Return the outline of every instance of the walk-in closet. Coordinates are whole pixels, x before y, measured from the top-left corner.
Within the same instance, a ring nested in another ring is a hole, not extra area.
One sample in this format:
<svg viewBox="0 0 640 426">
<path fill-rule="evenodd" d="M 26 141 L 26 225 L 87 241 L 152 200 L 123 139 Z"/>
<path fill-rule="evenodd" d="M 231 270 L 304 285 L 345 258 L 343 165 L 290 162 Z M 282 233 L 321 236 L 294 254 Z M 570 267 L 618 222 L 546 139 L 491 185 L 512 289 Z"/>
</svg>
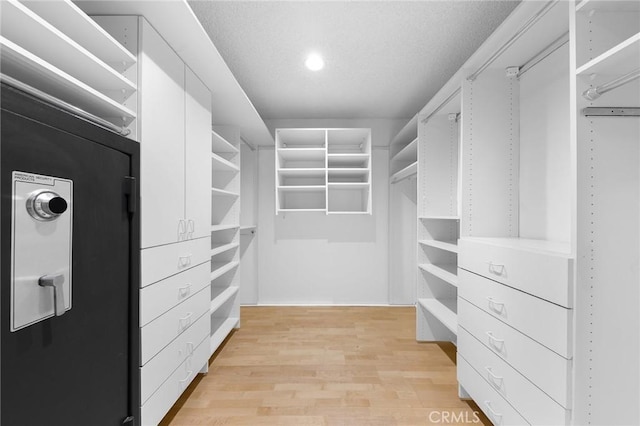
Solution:
<svg viewBox="0 0 640 426">
<path fill-rule="evenodd" d="M 0 190 L 1 273 L 0 308 L 0 424 L 9 426 L 110 425 L 144 426 L 241 424 L 246 425 L 639 425 L 640 417 L 640 0 L 283 1 L 165 0 L 0 0 Z"/>
</svg>

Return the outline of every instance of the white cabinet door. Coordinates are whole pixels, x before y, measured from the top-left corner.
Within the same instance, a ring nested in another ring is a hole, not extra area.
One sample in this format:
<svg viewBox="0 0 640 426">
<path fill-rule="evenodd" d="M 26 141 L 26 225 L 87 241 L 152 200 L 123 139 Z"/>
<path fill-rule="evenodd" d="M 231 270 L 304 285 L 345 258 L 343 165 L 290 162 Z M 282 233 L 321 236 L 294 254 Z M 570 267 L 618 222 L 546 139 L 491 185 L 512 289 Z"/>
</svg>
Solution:
<svg viewBox="0 0 640 426">
<path fill-rule="evenodd" d="M 141 99 L 140 109 L 141 133 L 141 171 L 143 177 L 141 181 L 141 238 L 142 248 L 150 247 L 179 241 L 181 222 L 185 218 L 184 205 L 184 158 L 185 120 L 184 64 L 177 55 L 145 20 L 141 18 L 141 49 L 139 63 L 141 75 L 139 91 Z"/>
<path fill-rule="evenodd" d="M 212 222 L 211 213 L 211 95 L 207 88 L 188 67 L 185 67 L 186 130 L 185 150 L 186 166 L 185 172 L 186 176 L 186 218 L 188 222 L 189 238 L 196 238 L 209 236 Z"/>
</svg>

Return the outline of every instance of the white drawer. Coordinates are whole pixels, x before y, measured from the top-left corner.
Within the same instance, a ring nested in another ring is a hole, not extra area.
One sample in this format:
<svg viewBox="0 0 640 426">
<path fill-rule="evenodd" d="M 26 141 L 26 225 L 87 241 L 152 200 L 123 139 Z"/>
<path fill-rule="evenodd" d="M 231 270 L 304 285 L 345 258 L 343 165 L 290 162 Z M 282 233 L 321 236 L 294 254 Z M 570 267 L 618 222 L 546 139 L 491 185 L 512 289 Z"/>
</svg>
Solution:
<svg viewBox="0 0 640 426">
<path fill-rule="evenodd" d="M 209 345 L 206 339 L 194 350 L 193 355 L 184 361 L 158 389 L 141 407 L 141 424 L 144 426 L 156 426 L 162 419 L 195 377 L 200 370 L 205 366 L 208 361 L 209 355 Z"/>
<path fill-rule="evenodd" d="M 204 288 L 210 285 L 210 260 L 204 263 L 149 286 L 145 287 L 140 290 L 140 325 L 143 326 L 178 304 L 187 299 Z"/>
<path fill-rule="evenodd" d="M 568 423 L 570 412 L 564 408 L 486 347 L 461 327 L 458 333 L 458 353 L 499 393 L 531 424 L 546 425 L 560 425 Z"/>
<path fill-rule="evenodd" d="M 185 241 L 141 250 L 141 288 L 154 283 L 205 262 L 210 259 L 210 237 Z"/>
<path fill-rule="evenodd" d="M 570 309 L 572 301 L 571 283 L 572 279 L 572 260 L 567 255 L 496 245 L 479 240 L 469 239 L 460 239 L 459 244 L 459 267 L 521 290 Z"/>
<path fill-rule="evenodd" d="M 459 268 L 458 275 L 459 282 L 458 295 L 490 314 L 515 328 L 566 358 L 571 358 L 571 346 L 570 337 L 572 310 L 559 306 L 499 283 Z"/>
<path fill-rule="evenodd" d="M 140 368 L 141 380 L 141 400 L 143 404 L 167 378 L 186 358 L 192 354 L 197 346 L 205 339 L 209 340 L 210 334 L 210 317 L 205 313 L 188 329 L 155 356 L 144 366 Z"/>
<path fill-rule="evenodd" d="M 459 296 L 458 301 L 458 320 L 459 327 L 463 328 L 546 393 L 554 400 L 564 407 L 571 408 L 569 404 L 571 362 L 523 334 L 481 310 Z"/>
<path fill-rule="evenodd" d="M 457 366 L 458 380 L 460 384 L 487 416 L 494 425 L 516 425 L 521 426 L 529 423 L 493 388 L 478 374 L 462 356 L 458 355 L 457 360 Z"/>
<path fill-rule="evenodd" d="M 209 312 L 210 298 L 210 288 L 205 288 L 191 297 L 148 324 L 141 328 L 141 365 L 144 365 L 163 348 L 191 326 L 193 322 L 206 312 Z"/>
</svg>

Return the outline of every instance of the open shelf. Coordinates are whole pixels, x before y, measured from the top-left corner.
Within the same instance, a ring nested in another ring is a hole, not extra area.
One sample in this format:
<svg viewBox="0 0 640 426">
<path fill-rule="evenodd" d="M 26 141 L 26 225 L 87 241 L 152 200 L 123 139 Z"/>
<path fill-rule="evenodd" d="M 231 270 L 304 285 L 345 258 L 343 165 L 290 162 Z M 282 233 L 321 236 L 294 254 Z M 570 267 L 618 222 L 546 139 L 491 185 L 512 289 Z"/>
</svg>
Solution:
<svg viewBox="0 0 640 426">
<path fill-rule="evenodd" d="M 211 191 L 213 196 L 233 197 L 239 197 L 239 194 L 234 192 L 224 190 L 216 188 L 212 188 Z"/>
<path fill-rule="evenodd" d="M 417 157 L 418 142 L 418 138 L 415 138 L 395 155 L 392 157 L 392 161 L 401 162 L 412 162 L 416 161 Z"/>
<path fill-rule="evenodd" d="M 284 192 L 316 192 L 320 191 L 324 192 L 326 189 L 325 185 L 290 185 L 288 186 L 278 186 L 277 189 Z"/>
<path fill-rule="evenodd" d="M 120 72 L 124 71 L 130 66 L 136 62 L 136 57 L 132 54 L 70 0 L 53 2 L 49 1 L 34 1 L 26 3 L 27 7 L 71 39 L 78 42 L 81 46 L 112 67 Z"/>
<path fill-rule="evenodd" d="M 280 169 L 279 174 L 282 177 L 320 177 L 324 178 L 325 172 L 326 174 L 326 169 L 322 168 L 283 168 L 285 169 Z"/>
<path fill-rule="evenodd" d="M 212 163 L 212 171 L 226 171 L 239 172 L 240 168 L 236 165 L 229 161 L 223 158 L 219 155 L 215 153 L 211 153 Z"/>
<path fill-rule="evenodd" d="M 236 154 L 239 153 L 239 149 L 234 146 L 229 142 L 222 136 L 214 130 L 212 130 L 212 151 L 218 153 L 232 153 Z"/>
<path fill-rule="evenodd" d="M 110 98 L 123 103 L 136 89 L 136 85 L 97 57 L 22 4 L 15 1 L 4 1 L 2 11 L 2 28 L 3 36 L 40 59 L 54 66 Z"/>
<path fill-rule="evenodd" d="M 329 189 L 329 190 L 334 189 L 363 189 L 368 188 L 370 184 L 367 182 L 329 182 L 327 185 Z"/>
<path fill-rule="evenodd" d="M 419 216 L 418 219 L 423 220 L 452 220 L 456 221 L 460 220 L 460 216 Z"/>
<path fill-rule="evenodd" d="M 453 299 L 420 298 L 422 299 L 418 299 L 418 304 L 437 319 L 450 331 L 457 336 L 458 321 L 457 320 L 457 301 Z"/>
<path fill-rule="evenodd" d="M 218 294 L 211 300 L 210 309 L 210 314 L 214 314 L 219 308 L 233 297 L 238 293 L 239 287 L 237 286 L 229 286 L 222 291 Z M 215 291 L 216 287 L 215 286 L 211 288 Z"/>
<path fill-rule="evenodd" d="M 421 269 L 439 278 L 453 286 L 457 287 L 458 283 L 457 270 L 457 266 L 454 264 L 427 264 L 423 263 L 418 265 L 420 269 Z"/>
<path fill-rule="evenodd" d="M 577 75 L 590 74 L 619 75 L 623 75 L 632 71 L 640 67 L 640 33 L 638 33 L 612 48 L 575 70 Z"/>
<path fill-rule="evenodd" d="M 313 161 L 324 160 L 326 153 L 326 149 L 322 148 L 280 148 L 277 150 L 277 154 L 281 159 L 289 161 Z"/>
<path fill-rule="evenodd" d="M 458 253 L 458 248 L 457 241 L 443 241 L 431 239 L 432 240 L 420 240 L 419 243 L 423 245 L 436 248 L 447 251 L 453 253 Z"/>
<path fill-rule="evenodd" d="M 492 238 L 470 237 L 463 237 L 462 239 L 500 247 L 534 252 L 556 256 L 571 257 L 571 243 L 546 240 L 521 238 Z"/>
<path fill-rule="evenodd" d="M 212 354 L 215 352 L 232 330 L 236 327 L 239 322 L 239 318 L 235 317 L 230 317 L 224 321 L 216 330 L 212 330 L 210 346 L 210 353 Z"/>
<path fill-rule="evenodd" d="M 231 242 L 233 243 L 212 243 L 212 246 L 210 254 L 212 256 L 237 248 L 240 244 L 236 242 Z"/>
<path fill-rule="evenodd" d="M 212 225 L 211 230 L 211 232 L 228 231 L 228 230 L 237 229 L 239 228 L 239 226 L 234 224 L 229 224 L 231 225 Z"/>
<path fill-rule="evenodd" d="M 603 11 L 625 11 L 630 12 L 634 11 L 636 12 L 640 11 L 640 3 L 636 1 L 622 0 L 583 0 L 576 5 L 576 12 L 580 13 L 587 14 L 594 10 Z"/>
<path fill-rule="evenodd" d="M 232 261 L 229 262 L 212 263 L 212 268 L 214 268 L 211 273 L 210 278 L 212 281 L 239 266 L 239 261 Z"/>
<path fill-rule="evenodd" d="M 359 153 L 350 153 L 334 154 L 330 153 L 327 155 L 328 165 L 329 168 L 367 168 L 370 156 L 369 154 Z"/>
<path fill-rule="evenodd" d="M 136 113 L 93 88 L 49 63 L 41 59 L 12 42 L 0 36 L 0 50 L 2 66 L 2 72 L 40 90 L 110 122 L 118 126 L 127 127 L 136 117 Z"/>
<path fill-rule="evenodd" d="M 393 174 L 390 179 L 390 183 L 396 183 L 403 180 L 408 178 L 417 174 L 418 166 L 417 160 L 399 171 Z"/>
</svg>

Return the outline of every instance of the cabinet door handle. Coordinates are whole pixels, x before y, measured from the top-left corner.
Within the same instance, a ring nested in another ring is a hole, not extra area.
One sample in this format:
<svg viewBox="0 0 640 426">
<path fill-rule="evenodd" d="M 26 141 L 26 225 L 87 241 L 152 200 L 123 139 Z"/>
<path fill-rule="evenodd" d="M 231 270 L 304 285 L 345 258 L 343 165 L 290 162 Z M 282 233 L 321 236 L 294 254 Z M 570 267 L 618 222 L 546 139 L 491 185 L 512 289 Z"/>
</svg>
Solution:
<svg viewBox="0 0 640 426">
<path fill-rule="evenodd" d="M 493 336 L 492 332 L 488 331 L 486 333 L 489 338 L 489 343 L 491 347 L 492 347 L 496 350 L 502 352 L 504 345 L 505 341 L 501 339 L 498 339 Z M 499 349 L 495 343 L 495 342 L 499 343 L 501 347 Z"/>
<path fill-rule="evenodd" d="M 193 238 L 193 235 L 195 231 L 195 221 L 191 219 L 190 218 L 187 222 L 187 238 L 189 239 Z"/>
<path fill-rule="evenodd" d="M 186 225 L 184 220 L 179 220 L 178 227 L 178 241 L 181 241 L 185 239 L 186 235 Z"/>
<path fill-rule="evenodd" d="M 493 418 L 494 422 L 499 424 L 501 422 L 503 414 L 495 412 L 491 406 L 491 405 L 490 401 L 485 401 L 485 405 L 488 410 Z M 499 417 L 500 419 L 499 421 L 495 418 Z"/>
<path fill-rule="evenodd" d="M 499 302 L 492 298 L 492 297 L 489 296 L 485 298 L 487 299 L 489 308 L 497 313 L 502 314 L 506 305 L 502 302 Z"/>
<path fill-rule="evenodd" d="M 490 272 L 496 275 L 500 275 L 500 276 L 504 275 L 505 269 L 505 265 L 503 264 L 496 264 L 491 261 L 487 262 L 489 266 L 489 272 Z"/>
</svg>

